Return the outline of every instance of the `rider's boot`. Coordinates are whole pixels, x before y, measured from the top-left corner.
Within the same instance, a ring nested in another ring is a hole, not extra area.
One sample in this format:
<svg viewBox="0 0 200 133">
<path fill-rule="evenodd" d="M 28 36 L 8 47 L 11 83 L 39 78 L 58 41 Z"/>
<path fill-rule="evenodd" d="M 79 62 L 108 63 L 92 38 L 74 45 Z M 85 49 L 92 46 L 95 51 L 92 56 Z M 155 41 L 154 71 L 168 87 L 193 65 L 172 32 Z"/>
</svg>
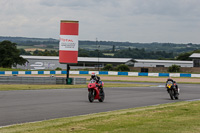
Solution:
<svg viewBox="0 0 200 133">
<path fill-rule="evenodd" d="M 179 96 L 180 91 L 179 87 L 178 89 L 177 87 L 177 93 Z"/>
</svg>

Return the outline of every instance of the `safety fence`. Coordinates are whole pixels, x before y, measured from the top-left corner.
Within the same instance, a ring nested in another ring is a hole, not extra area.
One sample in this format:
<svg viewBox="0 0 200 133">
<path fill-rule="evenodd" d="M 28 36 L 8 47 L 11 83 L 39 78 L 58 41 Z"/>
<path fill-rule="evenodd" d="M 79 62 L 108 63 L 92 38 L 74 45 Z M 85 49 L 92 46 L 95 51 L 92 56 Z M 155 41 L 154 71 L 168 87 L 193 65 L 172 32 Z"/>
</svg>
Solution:
<svg viewBox="0 0 200 133">
<path fill-rule="evenodd" d="M 84 74 L 91 74 L 93 72 L 100 75 L 118 75 L 135 76 L 147 76 L 164 77 L 200 77 L 200 74 L 196 74 L 182 73 L 153 73 L 137 72 L 123 72 L 107 71 L 70 71 L 69 74 L 81 74 L 79 75 Z M 57 74 L 67 74 L 67 72 L 65 71 L 0 71 L 0 75 L 29 75 L 48 74 L 52 75 Z"/>
<path fill-rule="evenodd" d="M 37 77 L 29 76 L 31 77 L 15 76 L 0 76 L 0 83 L 13 84 L 73 84 L 71 85 L 80 84 L 86 84 L 86 78 L 68 78 L 66 81 L 66 78 L 60 77 Z"/>
</svg>

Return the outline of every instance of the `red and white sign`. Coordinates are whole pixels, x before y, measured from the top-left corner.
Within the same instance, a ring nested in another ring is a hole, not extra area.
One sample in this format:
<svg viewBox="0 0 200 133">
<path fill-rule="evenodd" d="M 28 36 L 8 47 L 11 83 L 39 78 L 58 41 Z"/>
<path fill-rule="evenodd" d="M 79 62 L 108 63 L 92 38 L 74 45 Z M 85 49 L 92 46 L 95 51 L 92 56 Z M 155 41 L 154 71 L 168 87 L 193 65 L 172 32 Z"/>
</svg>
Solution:
<svg viewBox="0 0 200 133">
<path fill-rule="evenodd" d="M 77 21 L 70 21 L 62 20 L 60 24 L 60 35 L 59 52 L 59 62 L 62 63 L 77 63 L 78 55 L 78 36 L 79 22 Z"/>
</svg>

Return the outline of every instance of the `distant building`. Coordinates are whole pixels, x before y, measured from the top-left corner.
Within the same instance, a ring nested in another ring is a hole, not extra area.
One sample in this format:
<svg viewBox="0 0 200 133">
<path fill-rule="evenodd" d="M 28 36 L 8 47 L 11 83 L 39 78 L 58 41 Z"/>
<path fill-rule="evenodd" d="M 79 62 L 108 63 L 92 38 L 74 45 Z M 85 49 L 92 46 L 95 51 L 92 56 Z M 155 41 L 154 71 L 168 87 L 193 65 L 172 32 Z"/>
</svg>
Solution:
<svg viewBox="0 0 200 133">
<path fill-rule="evenodd" d="M 134 67 L 169 67 L 173 65 L 177 65 L 181 67 L 193 67 L 193 62 L 191 61 L 186 61 L 170 60 L 149 60 L 139 59 L 135 59 L 136 63 L 135 63 Z"/>
<path fill-rule="evenodd" d="M 193 67 L 193 62 L 191 61 L 186 61 L 166 60 L 144 60 L 140 59 L 124 58 L 106 58 L 86 57 L 78 57 L 78 64 L 70 64 L 72 70 L 73 69 L 83 69 L 90 68 L 94 69 L 100 67 L 98 68 L 102 68 L 107 64 L 111 64 L 114 66 L 116 66 L 120 64 L 125 64 L 129 66 L 136 67 L 168 67 L 174 64 L 183 67 Z M 22 57 L 28 60 L 28 63 L 25 63 L 27 64 L 23 66 L 17 65 L 17 68 L 26 69 L 38 70 L 39 69 L 50 69 L 52 70 L 57 68 L 58 67 L 64 69 L 66 69 L 66 64 L 60 64 L 59 61 L 59 57 L 57 56 L 30 56 L 22 55 Z"/>
<path fill-rule="evenodd" d="M 193 61 L 193 67 L 200 67 L 200 53 L 193 53 L 190 57 Z"/>
<path fill-rule="evenodd" d="M 131 58 L 106 58 L 82 57 L 78 57 L 78 64 L 70 64 L 71 69 L 83 69 L 90 68 L 94 69 L 99 67 L 100 68 L 104 67 L 107 64 L 111 64 L 114 66 L 116 66 L 120 64 L 125 64 L 130 66 L 134 66 L 135 60 L 134 60 Z M 22 66 L 21 65 L 17 65 L 17 68 L 26 69 L 38 70 L 39 69 L 55 69 L 58 67 L 64 69 L 66 69 L 66 64 L 60 64 L 59 61 L 59 56 L 34 56 L 20 55 L 24 58 L 28 60 L 28 64 L 27 62 L 26 65 Z"/>
</svg>

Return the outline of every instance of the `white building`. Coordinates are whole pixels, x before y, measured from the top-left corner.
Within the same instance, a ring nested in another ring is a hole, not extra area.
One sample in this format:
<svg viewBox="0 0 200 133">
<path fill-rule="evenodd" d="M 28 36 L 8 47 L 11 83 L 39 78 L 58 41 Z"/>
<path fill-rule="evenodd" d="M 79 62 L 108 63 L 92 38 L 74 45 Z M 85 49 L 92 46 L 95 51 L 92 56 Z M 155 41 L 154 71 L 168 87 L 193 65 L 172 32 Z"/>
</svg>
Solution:
<svg viewBox="0 0 200 133">
<path fill-rule="evenodd" d="M 95 68 L 101 68 L 105 66 L 107 64 L 113 64 L 113 66 L 116 66 L 120 64 L 125 64 L 129 66 L 136 67 L 168 67 L 174 64 L 183 67 L 193 67 L 193 62 L 191 61 L 185 61 L 167 60 L 144 60 L 140 59 L 124 58 L 105 58 L 87 57 L 78 57 L 78 64 L 70 64 L 71 68 L 72 69 L 76 69 Z M 66 69 L 66 64 L 60 64 L 59 61 L 59 57 L 57 56 L 30 56 L 22 55 L 22 57 L 28 60 L 28 63 L 24 66 L 17 65 L 17 68 L 26 69 L 30 69 L 34 70 L 41 69 L 55 69 L 58 67 L 64 69 Z"/>
<path fill-rule="evenodd" d="M 200 67 L 200 53 L 194 53 L 189 57 L 193 59 L 193 67 Z"/>
<path fill-rule="evenodd" d="M 193 62 L 191 61 L 185 61 L 169 60 L 149 60 L 139 59 L 135 59 L 136 63 L 135 63 L 134 67 L 168 67 L 174 65 L 178 65 L 182 67 L 193 67 Z"/>
</svg>

